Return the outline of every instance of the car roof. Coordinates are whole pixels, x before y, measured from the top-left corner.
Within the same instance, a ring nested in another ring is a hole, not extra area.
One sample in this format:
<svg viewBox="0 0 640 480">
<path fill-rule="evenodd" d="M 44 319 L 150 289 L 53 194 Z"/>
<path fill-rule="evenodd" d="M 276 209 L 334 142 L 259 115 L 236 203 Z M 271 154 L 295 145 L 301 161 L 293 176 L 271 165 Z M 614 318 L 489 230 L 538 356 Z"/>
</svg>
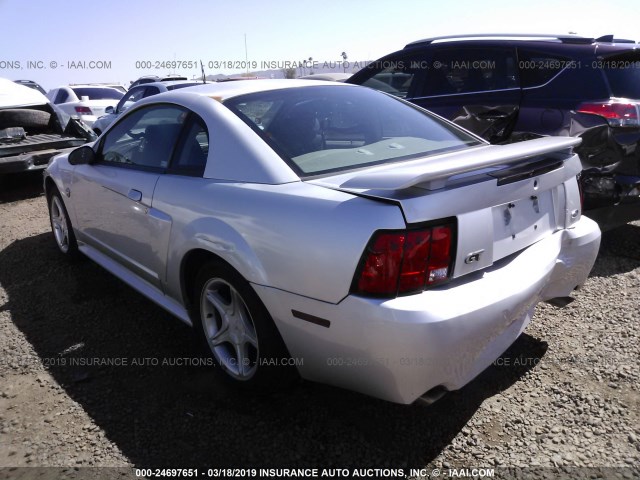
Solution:
<svg viewBox="0 0 640 480">
<path fill-rule="evenodd" d="M 411 48 L 436 43 L 467 41 L 494 41 L 511 43 L 512 42 L 523 42 L 538 41 L 568 44 L 588 45 L 605 43 L 632 44 L 637 43 L 633 40 L 617 38 L 613 35 L 605 35 L 597 38 L 580 36 L 573 34 L 527 34 L 517 33 L 513 34 L 505 33 L 481 33 L 477 34 L 466 34 L 439 36 L 427 38 L 411 42 L 404 47 Z"/>
<path fill-rule="evenodd" d="M 335 81 L 342 82 L 351 77 L 352 75 L 351 73 L 335 72 L 328 72 L 326 73 L 312 74 L 299 77 L 299 78 L 304 79 L 312 80 Z"/>
<path fill-rule="evenodd" d="M 67 85 L 62 85 L 50 90 L 60 89 L 64 88 L 68 89 L 81 88 L 102 88 L 114 90 L 119 90 L 114 84 L 113 86 L 109 85 L 85 84 L 71 84 Z"/>
<path fill-rule="evenodd" d="M 17 80 L 12 80 L 16 83 L 21 84 L 33 84 L 38 85 L 38 83 L 32 80 L 24 79 L 19 79 Z"/>
<path fill-rule="evenodd" d="M 181 80 L 161 81 L 146 83 L 137 85 L 133 88 L 143 87 L 156 86 L 162 86 L 167 87 L 189 83 L 197 83 L 202 84 L 202 80 L 195 79 L 193 80 Z"/>
<path fill-rule="evenodd" d="M 96 88 L 106 88 L 115 89 L 116 87 L 115 85 L 99 84 L 70 84 L 66 87 L 73 88 L 89 88 L 87 87 Z"/>
<path fill-rule="evenodd" d="M 354 85 L 348 85 L 343 83 L 314 80 L 284 79 L 266 79 L 258 81 L 246 80 L 241 80 L 230 82 L 218 82 L 194 86 L 172 91 L 173 92 L 187 92 L 213 98 L 216 100 L 223 101 L 230 98 L 246 94 L 290 88 L 294 88 L 314 86 L 333 86 L 354 87 Z"/>
</svg>

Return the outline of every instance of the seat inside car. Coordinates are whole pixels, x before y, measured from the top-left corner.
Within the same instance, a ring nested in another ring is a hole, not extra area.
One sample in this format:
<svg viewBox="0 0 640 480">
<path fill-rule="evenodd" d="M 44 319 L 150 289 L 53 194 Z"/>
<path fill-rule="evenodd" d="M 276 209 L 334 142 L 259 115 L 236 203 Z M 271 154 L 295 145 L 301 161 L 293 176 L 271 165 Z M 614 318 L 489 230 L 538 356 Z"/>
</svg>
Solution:
<svg viewBox="0 0 640 480">
<path fill-rule="evenodd" d="M 137 165 L 163 168 L 167 167 L 174 146 L 183 124 L 155 124 L 146 127 L 145 132 L 140 149 L 136 153 L 132 161 Z"/>
</svg>

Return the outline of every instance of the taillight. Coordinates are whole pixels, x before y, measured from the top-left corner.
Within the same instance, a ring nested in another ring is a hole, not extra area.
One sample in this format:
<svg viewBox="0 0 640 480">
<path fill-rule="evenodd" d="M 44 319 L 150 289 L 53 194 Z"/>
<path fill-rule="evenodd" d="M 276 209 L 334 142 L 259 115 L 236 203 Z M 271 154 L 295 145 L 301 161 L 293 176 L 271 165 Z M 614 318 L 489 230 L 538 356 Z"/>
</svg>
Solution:
<svg viewBox="0 0 640 480">
<path fill-rule="evenodd" d="M 381 231 L 375 233 L 365 251 L 351 289 L 354 293 L 382 297 L 393 297 L 422 291 L 427 288 L 449 280 L 452 272 L 454 233 L 454 224 L 449 224 L 414 230 L 392 231 Z"/>
<path fill-rule="evenodd" d="M 451 254 L 452 232 L 450 226 L 439 226 L 432 229 L 431 252 L 428 263 L 428 270 L 427 285 L 432 285 L 443 282 L 449 278 L 451 262 Z"/>
<path fill-rule="evenodd" d="M 404 234 L 385 233 L 381 233 L 374 238 L 367 249 L 366 254 L 365 261 L 362 267 L 358 284 L 358 291 L 364 293 L 368 293 L 376 295 L 388 295 L 397 290 L 398 280 L 403 253 L 405 238 Z"/>
<path fill-rule="evenodd" d="M 636 126 L 640 126 L 640 117 L 637 105 L 632 102 L 616 100 L 611 100 L 603 102 L 586 102 L 581 104 L 576 110 L 580 113 L 584 113 L 597 115 L 605 118 L 610 125 L 615 127 Z"/>
<path fill-rule="evenodd" d="M 76 106 L 75 109 L 76 113 L 82 115 L 92 115 L 92 112 L 90 108 L 85 106 Z"/>
</svg>

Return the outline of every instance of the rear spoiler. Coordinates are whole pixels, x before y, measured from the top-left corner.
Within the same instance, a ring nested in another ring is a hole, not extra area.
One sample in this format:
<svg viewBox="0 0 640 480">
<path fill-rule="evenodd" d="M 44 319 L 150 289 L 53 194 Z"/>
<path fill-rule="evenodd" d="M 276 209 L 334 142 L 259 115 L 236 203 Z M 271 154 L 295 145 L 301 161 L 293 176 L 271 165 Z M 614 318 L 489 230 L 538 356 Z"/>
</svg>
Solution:
<svg viewBox="0 0 640 480">
<path fill-rule="evenodd" d="M 544 137 L 537 139 L 505 145 L 489 145 L 412 161 L 400 165 L 394 164 L 388 165 L 373 172 L 356 175 L 341 184 L 339 188 L 349 189 L 376 190 L 402 190 L 418 185 L 423 188 L 430 190 L 436 190 L 444 187 L 448 179 L 457 175 L 487 168 L 510 164 L 518 160 L 524 160 L 550 153 L 560 152 L 566 150 L 568 154 L 571 149 L 581 143 L 582 139 L 571 137 Z"/>
</svg>

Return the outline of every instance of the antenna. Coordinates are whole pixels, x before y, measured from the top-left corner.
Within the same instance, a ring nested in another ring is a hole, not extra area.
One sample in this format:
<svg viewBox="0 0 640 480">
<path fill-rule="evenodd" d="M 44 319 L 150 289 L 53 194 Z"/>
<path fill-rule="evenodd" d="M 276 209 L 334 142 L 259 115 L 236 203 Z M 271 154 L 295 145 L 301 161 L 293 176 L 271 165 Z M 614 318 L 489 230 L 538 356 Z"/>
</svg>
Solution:
<svg viewBox="0 0 640 480">
<path fill-rule="evenodd" d="M 249 71 L 248 57 L 247 44 L 247 36 L 245 32 L 244 36 L 245 48 L 245 58 L 246 72 L 248 75 Z"/>
</svg>

